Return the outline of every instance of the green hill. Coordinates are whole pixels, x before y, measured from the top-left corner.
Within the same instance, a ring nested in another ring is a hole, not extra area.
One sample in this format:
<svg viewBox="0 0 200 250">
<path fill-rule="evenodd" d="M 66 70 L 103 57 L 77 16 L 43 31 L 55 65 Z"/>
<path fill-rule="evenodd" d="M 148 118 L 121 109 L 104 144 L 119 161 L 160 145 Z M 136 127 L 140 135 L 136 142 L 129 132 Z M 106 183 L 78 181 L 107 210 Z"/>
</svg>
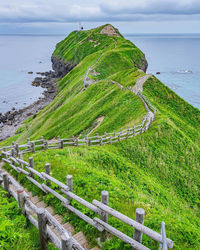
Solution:
<svg viewBox="0 0 200 250">
<path fill-rule="evenodd" d="M 133 218 L 137 206 L 145 209 L 145 224 L 158 232 L 160 228 L 160 222 L 165 221 L 166 225 L 167 237 L 173 239 L 175 249 L 200 249 L 200 210 L 199 206 L 200 198 L 200 111 L 189 104 L 178 96 L 152 75 L 144 84 L 143 93 L 157 110 L 156 119 L 149 130 L 138 136 L 111 145 L 91 147 L 84 146 L 39 152 L 34 155 L 35 168 L 43 172 L 45 162 L 51 163 L 52 169 L 52 176 L 64 182 L 67 174 L 72 174 L 74 178 L 74 193 L 90 201 L 100 198 L 100 192 L 107 189 L 110 194 L 110 206 Z M 73 136 L 83 136 L 91 132 L 91 134 L 118 131 L 123 128 L 134 125 L 141 121 L 146 113 L 144 106 L 139 97 L 129 90 L 122 90 L 113 81 L 125 87 L 134 87 L 138 78 L 144 76 L 147 64 L 144 54 L 128 40 L 124 39 L 116 29 L 112 28 L 109 34 L 100 34 L 107 25 L 88 31 L 72 32 L 67 38 L 58 44 L 53 55 L 54 68 L 59 72 L 71 70 L 59 83 L 57 95 L 53 102 L 36 115 L 26 121 L 14 137 L 0 144 L 5 145 L 14 140 L 20 143 L 24 142 L 27 138 L 36 139 L 43 135 L 47 140 L 58 136 L 65 138 Z M 67 214 L 68 218 L 76 228 L 84 231 L 91 243 L 96 235 L 96 231 L 72 214 Z M 105 249 L 131 249 L 119 240 L 113 239 L 103 244 Z M 44 199 L 50 204 L 56 208 L 58 213 L 66 212 L 58 201 L 49 195 Z M 133 232 L 129 228 L 110 217 L 113 225 L 131 236 Z M 153 249 L 157 248 L 157 244 L 144 236 L 144 244 Z M 18 175 L 18 178 L 36 193 L 42 195 L 36 187 L 31 187 L 27 180 Z M 94 129 L 100 117 L 104 117 L 103 121 Z M 83 209 L 78 204 L 74 203 L 78 208 Z"/>
</svg>

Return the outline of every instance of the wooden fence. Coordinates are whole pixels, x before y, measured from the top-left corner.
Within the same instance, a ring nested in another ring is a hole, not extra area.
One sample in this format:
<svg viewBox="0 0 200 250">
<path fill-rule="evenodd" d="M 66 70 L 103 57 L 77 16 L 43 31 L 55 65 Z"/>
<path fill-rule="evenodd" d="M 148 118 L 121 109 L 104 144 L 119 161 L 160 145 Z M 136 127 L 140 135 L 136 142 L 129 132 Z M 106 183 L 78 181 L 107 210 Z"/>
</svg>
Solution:
<svg viewBox="0 0 200 250">
<path fill-rule="evenodd" d="M 85 138 L 74 137 L 70 138 L 62 139 L 58 138 L 53 140 L 45 140 L 42 136 L 41 139 L 30 141 L 28 138 L 26 144 L 20 145 L 16 144 L 13 142 L 11 146 L 0 148 L 0 152 L 4 149 L 10 149 L 14 147 L 17 153 L 21 152 L 24 153 L 32 152 L 34 153 L 38 150 L 45 149 L 43 150 L 50 149 L 61 149 L 65 147 L 72 146 L 95 146 L 99 145 L 102 146 L 106 144 L 110 144 L 124 140 L 138 135 L 143 133 L 150 128 L 152 123 L 155 119 L 157 110 L 153 107 L 149 101 L 140 93 L 137 94 L 144 104 L 147 111 L 147 115 L 145 115 L 141 123 L 141 124 L 135 126 L 129 127 L 119 132 L 104 133 L 104 135 L 97 134 L 91 137 L 85 136 Z M 149 116 L 149 112 L 153 112 L 153 116 Z"/>
<path fill-rule="evenodd" d="M 5 149 L 2 151 L 3 161 L 9 164 L 11 168 L 20 173 L 25 175 L 27 179 L 44 192 L 44 194 L 50 193 L 55 197 L 61 201 L 63 206 L 83 220 L 97 229 L 101 234 L 100 238 L 103 243 L 107 237 L 107 232 L 117 237 L 135 249 L 149 249 L 142 244 L 142 235 L 145 234 L 160 244 L 160 248 L 165 250 L 173 247 L 173 242 L 169 239 L 166 238 L 165 225 L 163 221 L 161 224 L 161 234 L 158 233 L 143 225 L 144 221 L 144 210 L 139 207 L 136 211 L 136 216 L 134 220 L 109 207 L 108 199 L 109 195 L 107 191 L 102 191 L 101 197 L 101 201 L 93 200 L 91 203 L 73 193 L 73 180 L 71 175 L 67 175 L 67 183 L 65 184 L 56 179 L 50 175 L 50 164 L 45 164 L 45 171 L 41 173 L 34 169 L 34 165 L 33 158 L 29 158 L 29 162 L 24 161 L 20 152 L 20 146 L 15 146 L 9 152 Z M 56 246 L 63 249 L 72 249 L 75 245 L 76 249 L 81 249 L 73 239 L 68 232 L 65 232 L 60 229 L 59 230 L 62 236 L 62 242 L 58 242 L 46 226 L 45 221 L 52 223 L 52 219 L 49 214 L 43 210 L 41 211 L 34 210 L 38 215 L 38 222 L 34 221 L 33 218 L 28 215 L 28 217 L 33 224 L 39 228 L 41 244 L 47 239 L 40 235 L 44 229 Z M 134 233 L 133 238 L 123 233 L 108 223 L 108 217 L 110 215 L 125 223 L 134 229 Z M 91 218 L 74 207 L 70 204 L 72 199 L 86 207 L 100 217 Z M 18 198 L 21 207 L 24 211 L 24 207 L 30 207 L 30 200 L 25 195 Z M 9 181 L 13 183 L 11 176 L 7 181 L 5 177 L 2 177 L 3 185 L 7 192 L 12 193 L 12 192 L 9 188 Z M 61 189 L 55 191 L 51 186 L 51 181 Z M 27 144 L 31 146 L 31 150 L 34 151 L 37 145 L 35 144 Z M 69 245 L 69 241 L 74 243 Z M 59 227 L 54 221 L 55 226 Z M 63 248 L 67 246 L 71 245 L 67 248 Z M 46 220 L 43 220 L 45 216 Z"/>
<path fill-rule="evenodd" d="M 39 234 L 40 242 L 41 249 L 48 249 L 48 241 L 52 242 L 57 248 L 64 250 L 74 249 L 81 250 L 85 249 L 79 244 L 77 240 L 72 237 L 71 235 L 45 208 L 38 208 L 31 200 L 27 193 L 25 192 L 23 187 L 11 176 L 7 173 L 3 172 L 0 172 L 0 184 L 7 192 L 8 197 L 13 196 L 18 202 L 19 206 L 22 210 L 22 212 L 33 225 L 39 230 Z M 50 226 L 56 228 L 60 235 L 60 240 L 50 227 Z"/>
</svg>

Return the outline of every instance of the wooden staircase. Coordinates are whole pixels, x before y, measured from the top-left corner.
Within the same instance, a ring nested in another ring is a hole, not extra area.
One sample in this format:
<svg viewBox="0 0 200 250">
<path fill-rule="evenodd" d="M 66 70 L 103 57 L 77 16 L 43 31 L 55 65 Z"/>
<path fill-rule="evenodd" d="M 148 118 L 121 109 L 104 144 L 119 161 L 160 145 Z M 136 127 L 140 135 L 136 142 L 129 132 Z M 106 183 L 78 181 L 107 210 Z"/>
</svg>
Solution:
<svg viewBox="0 0 200 250">
<path fill-rule="evenodd" d="M 25 188 L 26 193 L 28 194 L 32 202 L 39 208 L 44 208 L 61 224 L 66 230 L 72 234 L 73 238 L 75 238 L 83 248 L 88 249 L 89 249 L 89 244 L 85 236 L 82 231 L 75 233 L 75 230 L 73 226 L 68 222 L 63 223 L 63 218 L 61 215 L 55 214 L 54 210 L 51 206 L 47 206 L 44 201 L 40 201 L 39 197 L 37 196 L 33 196 L 31 191 L 30 193 L 26 188 Z M 56 229 L 57 228 L 55 228 L 51 226 L 51 230 L 56 234 L 59 239 L 60 239 L 60 235 Z M 96 246 L 90 250 L 100 250 L 100 248 Z M 13 187 L 12 187 L 13 189 L 15 188 Z M 35 213 L 34 215 L 36 216 Z"/>
</svg>

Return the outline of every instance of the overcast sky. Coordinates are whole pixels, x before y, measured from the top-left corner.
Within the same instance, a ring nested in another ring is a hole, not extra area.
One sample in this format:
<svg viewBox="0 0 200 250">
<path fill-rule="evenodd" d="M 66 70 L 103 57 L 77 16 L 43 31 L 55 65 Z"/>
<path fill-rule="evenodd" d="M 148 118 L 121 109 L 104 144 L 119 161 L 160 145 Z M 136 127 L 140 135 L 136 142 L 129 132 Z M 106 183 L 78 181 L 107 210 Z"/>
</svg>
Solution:
<svg viewBox="0 0 200 250">
<path fill-rule="evenodd" d="M 118 27 L 122 33 L 200 33 L 200 0 L 120 0 L 65 0 L 0 0 L 0 34 L 13 33 L 64 34 L 78 28 L 78 22 L 82 23 L 86 29 L 106 23 L 110 23 Z"/>
</svg>

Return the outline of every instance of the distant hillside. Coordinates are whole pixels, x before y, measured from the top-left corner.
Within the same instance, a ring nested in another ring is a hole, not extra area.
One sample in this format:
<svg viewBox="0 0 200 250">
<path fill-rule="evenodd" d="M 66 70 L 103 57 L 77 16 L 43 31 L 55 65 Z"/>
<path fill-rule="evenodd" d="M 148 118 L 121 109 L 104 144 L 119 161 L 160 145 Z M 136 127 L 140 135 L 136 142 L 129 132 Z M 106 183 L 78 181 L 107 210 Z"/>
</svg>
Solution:
<svg viewBox="0 0 200 250">
<path fill-rule="evenodd" d="M 133 218 L 136 208 L 140 207 L 145 209 L 145 224 L 158 232 L 160 228 L 160 222 L 165 220 L 167 236 L 174 241 L 174 249 L 200 249 L 200 153 L 200 111 L 189 104 L 158 80 L 155 76 L 150 76 L 143 86 L 143 94 L 157 110 L 156 120 L 152 123 L 152 127 L 144 133 L 135 137 L 109 145 L 90 147 L 86 146 L 66 148 L 61 150 L 49 150 L 34 154 L 35 168 L 44 171 L 44 163 L 49 162 L 52 167 L 52 176 L 65 183 L 67 174 L 72 174 L 74 178 L 74 190 L 76 194 L 90 201 L 99 197 L 102 190 L 108 190 L 110 194 L 110 206 Z M 58 92 L 54 101 L 36 115 L 28 119 L 17 132 L 15 136 L 0 144 L 4 145 L 9 144 L 14 140 L 20 143 L 24 142 L 27 138 L 36 139 L 43 135 L 46 139 L 51 139 L 57 136 L 64 138 L 74 136 L 78 137 L 116 131 L 136 124 L 141 121 L 146 114 L 146 110 L 140 98 L 132 92 L 120 88 L 119 86 L 134 88 L 138 79 L 146 75 L 147 62 L 144 55 L 136 46 L 126 39 L 113 27 L 108 24 L 88 31 L 74 31 L 64 40 L 57 45 L 52 57 L 54 69 L 63 77 L 58 84 Z M 67 214 L 67 217 L 77 230 L 82 230 L 92 242 L 96 236 L 96 231 L 72 214 Z M 131 249 L 127 245 L 114 238 L 104 243 L 103 249 Z M 46 195 L 46 202 L 54 206 L 58 213 L 66 213 L 62 206 L 49 195 Z M 120 224 L 110 217 L 109 219 L 116 227 L 132 236 L 133 232 L 127 227 Z M 144 244 L 152 249 L 158 249 L 157 244 L 144 236 Z M 18 175 L 18 178 L 30 188 L 30 184 Z M 34 187 L 34 192 L 41 195 L 38 189 Z M 24 157 L 29 158 L 30 154 Z"/>
</svg>

